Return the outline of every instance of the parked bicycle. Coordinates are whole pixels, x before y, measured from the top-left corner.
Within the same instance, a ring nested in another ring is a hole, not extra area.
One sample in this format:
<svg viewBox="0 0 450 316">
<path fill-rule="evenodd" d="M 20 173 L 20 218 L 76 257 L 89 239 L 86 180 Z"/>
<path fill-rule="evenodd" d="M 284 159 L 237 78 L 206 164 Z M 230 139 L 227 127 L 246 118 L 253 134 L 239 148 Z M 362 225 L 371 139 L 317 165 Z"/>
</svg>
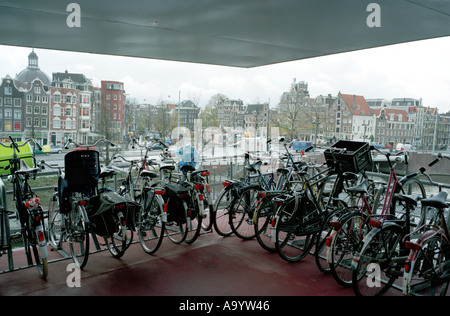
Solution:
<svg viewBox="0 0 450 316">
<path fill-rule="evenodd" d="M 403 275 L 403 268 L 409 251 L 405 246 L 405 242 L 409 244 L 410 238 L 414 233 L 412 228 L 417 228 L 416 223 L 426 223 L 427 219 L 424 211 L 427 204 L 427 198 L 417 195 L 418 192 L 412 192 L 413 196 L 403 193 L 395 193 L 393 196 L 391 210 L 394 209 L 389 216 L 379 217 L 370 217 L 369 224 L 374 228 L 368 233 L 363 242 L 361 249 L 354 254 L 353 263 L 352 283 L 355 294 L 367 296 L 382 295 L 386 293 L 396 280 Z M 414 179 L 423 174 L 432 181 L 425 168 L 422 166 L 418 172 L 410 174 L 405 178 Z M 422 205 L 421 220 L 413 220 L 413 213 L 418 207 L 418 200 L 420 200 Z M 370 275 L 376 268 L 376 283 L 373 282 Z M 398 214 L 396 209 L 403 205 L 404 213 Z"/>
<path fill-rule="evenodd" d="M 450 189 L 449 184 L 435 182 L 428 176 L 429 182 L 439 188 L 439 193 L 432 197 L 421 200 L 422 205 L 425 206 L 427 215 L 430 215 L 433 220 L 429 223 L 420 227 L 407 237 L 418 234 L 417 239 L 408 241 L 404 238 L 405 246 L 409 251 L 409 255 L 404 265 L 403 284 L 403 294 L 408 295 L 412 295 L 443 296 L 447 294 L 450 281 L 450 237 L 448 215 L 449 217 L 450 204 L 448 201 L 448 193 L 442 190 L 443 188 Z M 450 156 L 446 156 L 439 154 L 437 158 L 428 166 L 432 166 L 442 159 L 450 159 Z"/>
<path fill-rule="evenodd" d="M 28 139 L 21 143 L 16 143 L 9 135 L 10 143 L 0 143 L 1 146 L 12 149 L 12 158 L 10 158 L 4 168 L 10 172 L 9 179 L 12 184 L 14 204 L 15 204 L 16 215 L 20 222 L 21 228 L 21 233 L 28 265 L 36 265 L 40 276 L 45 279 L 48 275 L 48 261 L 47 234 L 45 226 L 43 209 L 40 204 L 40 200 L 36 194 L 32 189 L 28 181 L 31 177 L 35 177 L 36 173 L 41 169 L 38 167 L 31 167 L 25 162 L 25 158 L 36 165 L 34 158 L 31 154 L 30 142 L 31 143 L 41 149 L 38 143 L 33 139 Z M 20 157 L 17 153 L 21 153 L 21 148 L 30 154 Z"/>
<path fill-rule="evenodd" d="M 400 160 L 398 156 L 394 164 L 390 160 L 390 153 L 385 153 L 371 147 L 370 150 L 375 150 L 381 154 L 385 155 L 390 167 L 390 176 L 386 186 L 382 186 L 377 192 L 373 204 L 367 203 L 365 198 L 368 192 L 363 183 L 352 190 L 355 195 L 359 197 L 360 201 L 353 207 L 348 210 L 351 210 L 336 221 L 331 223 L 334 229 L 327 243 L 327 261 L 329 262 L 332 274 L 338 283 L 348 287 L 352 286 L 352 261 L 362 246 L 364 241 L 364 237 L 373 229 L 375 221 L 370 221 L 376 218 L 382 222 L 388 219 L 404 216 L 409 212 L 408 206 L 394 199 L 394 194 L 398 193 L 402 193 L 414 192 L 422 197 L 426 197 L 426 192 L 423 185 L 417 178 L 420 172 L 412 173 L 398 180 L 395 169 Z M 398 154 L 404 155 L 404 163 L 408 163 L 407 153 L 402 152 Z M 423 214 L 409 218 L 417 218 L 421 220 Z M 379 208 L 383 205 L 382 209 Z"/>
<path fill-rule="evenodd" d="M 113 161 L 119 159 L 129 164 L 128 171 L 126 176 L 118 192 L 121 195 L 128 196 L 133 200 L 141 204 L 141 209 L 136 215 L 136 227 L 137 233 L 141 246 L 146 253 L 151 254 L 155 253 L 161 245 L 164 235 L 167 218 L 167 207 L 162 197 L 166 191 L 161 187 L 156 186 L 155 180 L 160 178 L 156 172 L 148 170 L 150 167 L 154 168 L 159 167 L 158 163 L 154 162 L 146 157 L 138 159 L 129 159 L 125 158 L 121 155 L 114 155 Z M 133 185 L 137 182 L 133 178 L 133 172 L 137 167 L 139 171 L 137 177 L 140 177 L 140 188 L 138 189 Z"/>
</svg>

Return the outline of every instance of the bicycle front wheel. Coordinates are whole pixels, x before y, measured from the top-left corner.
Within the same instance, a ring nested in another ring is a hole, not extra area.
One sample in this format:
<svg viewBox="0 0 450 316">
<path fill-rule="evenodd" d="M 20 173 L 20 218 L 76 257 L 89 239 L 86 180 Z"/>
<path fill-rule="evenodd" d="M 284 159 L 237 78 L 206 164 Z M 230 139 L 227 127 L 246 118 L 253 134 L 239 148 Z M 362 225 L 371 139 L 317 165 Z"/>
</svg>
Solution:
<svg viewBox="0 0 450 316">
<path fill-rule="evenodd" d="M 89 225 L 87 213 L 83 206 L 78 205 L 70 212 L 66 222 L 66 227 L 68 232 L 67 237 L 72 258 L 75 264 L 81 269 L 83 269 L 87 263 L 89 255 L 90 242 L 90 238 Z"/>
<path fill-rule="evenodd" d="M 340 223 L 340 229 L 334 237 L 333 236 L 331 247 L 331 258 L 330 269 L 336 281 L 340 284 L 347 287 L 352 286 L 352 271 L 351 267 L 354 255 L 356 251 L 359 251 L 364 237 L 370 230 L 368 223 L 369 220 L 367 215 L 356 212 L 343 219 Z"/>
<path fill-rule="evenodd" d="M 143 206 L 140 210 L 138 214 L 137 229 L 137 234 L 138 234 L 141 246 L 146 254 L 152 254 L 156 252 L 159 248 L 162 242 L 164 235 L 165 227 L 165 223 L 162 219 L 163 209 L 163 202 L 156 196 L 152 199 L 152 203 L 145 208 Z"/>
<path fill-rule="evenodd" d="M 318 230 L 315 225 L 319 224 L 320 211 L 311 203 L 301 202 L 296 211 L 294 209 L 295 202 L 292 199 L 291 201 L 282 205 L 275 216 L 276 233 L 275 240 L 275 246 L 280 256 L 285 260 L 289 262 L 297 262 L 303 259 L 309 253 L 316 241 L 316 237 Z"/>
<path fill-rule="evenodd" d="M 257 197 L 259 187 L 251 187 L 243 188 L 240 192 L 239 199 L 235 199 L 231 206 L 231 209 L 229 215 L 229 222 L 232 230 L 235 235 L 240 238 L 244 240 L 249 240 L 255 238 L 255 231 L 253 225 L 253 217 L 255 209 L 255 204 Z"/>
<path fill-rule="evenodd" d="M 219 194 L 219 195 L 214 206 L 214 209 L 211 220 L 213 221 L 214 228 L 216 232 L 220 235 L 224 237 L 230 236 L 233 232 L 230 225 L 229 220 L 229 216 L 231 205 L 233 202 L 233 198 L 232 189 L 224 188 Z"/>
<path fill-rule="evenodd" d="M 450 279 L 448 271 L 448 263 L 444 264 L 450 259 L 450 244 L 446 239 L 439 235 L 436 235 L 423 242 L 416 259 L 412 266 L 413 272 L 409 281 L 410 282 L 409 295 L 422 296 L 445 296 L 448 290 Z"/>
<path fill-rule="evenodd" d="M 271 236 L 275 234 L 274 225 L 273 227 L 274 222 L 275 214 L 277 206 L 273 201 L 273 197 L 269 197 L 263 199 L 260 203 L 255 212 L 254 219 L 254 227 L 256 238 L 261 247 L 266 250 L 270 252 L 276 252 L 276 248 L 274 240 Z"/>
<path fill-rule="evenodd" d="M 402 269 L 407 256 L 401 257 L 401 244 L 403 236 L 402 228 L 398 226 L 388 226 L 378 230 L 374 230 L 370 239 L 366 241 L 361 250 L 360 254 L 354 256 L 358 262 L 356 269 L 352 272 L 352 283 L 355 294 L 359 296 L 380 296 L 385 294 L 400 275 L 403 275 Z"/>
</svg>

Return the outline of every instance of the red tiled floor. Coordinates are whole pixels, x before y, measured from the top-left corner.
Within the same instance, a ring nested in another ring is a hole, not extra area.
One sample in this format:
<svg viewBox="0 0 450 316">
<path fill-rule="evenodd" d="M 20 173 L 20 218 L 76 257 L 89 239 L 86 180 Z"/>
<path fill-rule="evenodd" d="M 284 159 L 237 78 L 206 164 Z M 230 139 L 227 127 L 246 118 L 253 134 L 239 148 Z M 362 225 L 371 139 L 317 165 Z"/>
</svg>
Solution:
<svg viewBox="0 0 450 316">
<path fill-rule="evenodd" d="M 313 255 L 307 256 L 303 261 L 296 263 L 285 262 L 275 253 L 268 253 L 260 247 L 256 240 L 244 241 L 234 236 L 223 238 L 213 233 L 208 233 L 200 236 L 193 245 L 182 244 L 176 245 L 165 239 L 161 247 L 155 255 L 145 254 L 139 244 L 133 244 L 121 259 L 114 259 L 107 250 L 90 255 L 87 266 L 81 273 L 80 288 L 68 287 L 66 281 L 71 271 L 66 271 L 67 267 L 72 261 L 69 259 L 50 263 L 48 279 L 43 281 L 38 275 L 37 269 L 33 267 L 11 272 L 0 274 L 0 296 L 15 295 L 62 295 L 91 296 L 95 295 L 188 296 L 347 296 L 353 295 L 353 289 L 339 286 L 331 275 L 324 274 L 317 269 Z M 20 253 L 15 253 L 16 261 L 20 261 Z M 396 289 L 393 294 L 401 294 Z M 5 255 L 0 261 L 6 261 Z"/>
</svg>

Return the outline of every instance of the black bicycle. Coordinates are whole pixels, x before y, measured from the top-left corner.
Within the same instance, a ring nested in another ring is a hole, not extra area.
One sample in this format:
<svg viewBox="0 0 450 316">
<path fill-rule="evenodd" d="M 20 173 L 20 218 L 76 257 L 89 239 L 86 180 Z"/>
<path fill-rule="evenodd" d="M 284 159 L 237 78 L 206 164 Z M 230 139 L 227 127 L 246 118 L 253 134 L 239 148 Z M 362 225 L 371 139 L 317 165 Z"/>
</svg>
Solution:
<svg viewBox="0 0 450 316">
<path fill-rule="evenodd" d="M 31 154 L 31 150 L 28 143 L 32 143 L 40 149 L 39 144 L 33 139 L 28 139 L 21 144 L 17 143 L 9 136 L 11 143 L 0 143 L 1 146 L 12 149 L 12 157 L 8 162 L 4 169 L 10 171 L 10 180 L 12 184 L 13 192 L 13 197 L 15 205 L 16 213 L 21 225 L 21 235 L 23 240 L 27 261 L 29 265 L 33 265 L 33 257 L 41 277 L 45 279 L 48 274 L 48 259 L 47 236 L 44 219 L 44 213 L 39 199 L 28 183 L 29 177 L 34 177 L 40 169 L 39 167 L 30 167 L 26 161 L 35 163 L 34 157 L 23 155 L 21 159 L 18 154 L 22 148 Z"/>
</svg>

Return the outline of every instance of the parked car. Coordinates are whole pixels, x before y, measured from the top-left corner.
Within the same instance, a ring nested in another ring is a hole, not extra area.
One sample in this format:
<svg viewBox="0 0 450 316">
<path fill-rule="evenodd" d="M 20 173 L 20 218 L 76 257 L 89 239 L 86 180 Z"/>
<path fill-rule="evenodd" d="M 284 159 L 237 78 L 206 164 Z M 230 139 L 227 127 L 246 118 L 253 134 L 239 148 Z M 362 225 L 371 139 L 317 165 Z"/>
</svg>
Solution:
<svg viewBox="0 0 450 316">
<path fill-rule="evenodd" d="M 51 144 L 49 153 L 61 154 L 63 151 L 63 147 L 60 145 L 52 145 Z"/>
</svg>

